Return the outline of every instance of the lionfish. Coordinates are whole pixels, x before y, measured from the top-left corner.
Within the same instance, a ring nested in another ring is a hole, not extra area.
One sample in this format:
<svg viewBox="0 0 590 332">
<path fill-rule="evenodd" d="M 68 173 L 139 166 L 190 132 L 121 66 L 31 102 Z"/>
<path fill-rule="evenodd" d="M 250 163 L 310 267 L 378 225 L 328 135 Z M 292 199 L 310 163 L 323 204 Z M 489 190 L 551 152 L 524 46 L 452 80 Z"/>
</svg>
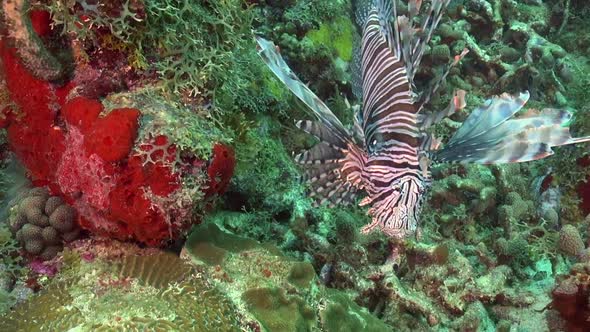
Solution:
<svg viewBox="0 0 590 332">
<path fill-rule="evenodd" d="M 332 205 L 353 203 L 361 192 L 366 194 L 359 206 L 371 205 L 367 212 L 373 220 L 361 230 L 365 233 L 378 228 L 391 237 L 404 237 L 416 231 L 421 207 L 431 182 L 429 168 L 432 163 L 451 162 L 489 164 L 522 162 L 544 158 L 554 153 L 551 147 L 589 141 L 590 137 L 572 138 L 566 125 L 572 116 L 565 110 L 545 109 L 537 114 L 513 118 L 529 99 L 528 91 L 515 95 L 504 94 L 487 99 L 484 104 L 474 109 L 442 149 L 440 140 L 427 132 L 428 128 L 465 107 L 465 91 L 456 90 L 448 106 L 442 111 L 427 113 L 423 109 L 447 75 L 450 68 L 459 62 L 467 50 L 456 56 L 444 73 L 426 92 L 418 95 L 413 81 L 425 49 L 450 0 L 432 0 L 420 25 L 416 23 L 422 0 L 408 0 L 407 15 L 397 15 L 396 0 L 370 0 L 358 5 L 356 19 L 362 35 L 353 60 L 353 92 L 363 104 L 356 115 L 353 129 L 349 131 L 330 110 L 307 86 L 301 82 L 280 56 L 278 48 L 271 42 L 256 36 L 258 53 L 273 72 L 292 92 L 312 110 L 318 121 L 297 121 L 297 127 L 317 138 L 320 142 L 294 158 L 305 167 L 305 178 L 309 184 L 312 196 Z"/>
</svg>

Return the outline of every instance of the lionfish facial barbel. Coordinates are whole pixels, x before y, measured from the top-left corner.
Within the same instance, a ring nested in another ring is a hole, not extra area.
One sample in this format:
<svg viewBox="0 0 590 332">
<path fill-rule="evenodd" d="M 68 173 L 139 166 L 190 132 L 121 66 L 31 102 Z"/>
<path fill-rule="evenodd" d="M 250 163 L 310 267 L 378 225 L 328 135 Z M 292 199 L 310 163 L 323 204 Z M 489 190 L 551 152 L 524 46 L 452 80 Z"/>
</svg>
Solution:
<svg viewBox="0 0 590 332">
<path fill-rule="evenodd" d="M 529 99 L 529 92 L 512 95 L 504 94 L 492 97 L 473 110 L 462 125 L 441 149 L 439 140 L 425 130 L 464 107 L 465 91 L 456 90 L 448 106 L 441 111 L 428 113 L 423 109 L 447 75 L 450 67 L 457 64 L 467 51 L 457 55 L 440 79 L 422 94 L 415 91 L 413 80 L 425 49 L 450 0 L 431 0 L 420 25 L 414 22 L 422 6 L 422 0 L 408 0 L 408 16 L 397 14 L 396 1 L 384 0 L 368 0 L 357 3 L 356 21 L 362 33 L 360 47 L 356 48 L 353 63 L 353 92 L 362 103 L 352 131 L 347 130 L 335 115 L 306 85 L 301 82 L 280 56 L 278 49 L 272 42 L 256 36 L 259 55 L 277 77 L 301 100 L 310 108 L 318 121 L 299 121 L 296 126 L 319 139 L 319 143 L 294 158 L 306 168 L 304 178 L 309 183 L 312 196 L 332 205 L 352 203 L 361 192 L 367 195 L 359 205 L 370 205 L 368 212 L 373 221 L 361 230 L 366 233 L 376 228 L 393 237 L 403 237 L 415 232 L 422 203 L 430 183 L 429 165 L 433 162 L 455 162 L 489 164 L 522 162 L 544 158 L 552 154 L 552 147 L 590 141 L 590 137 L 572 138 L 566 125 L 571 116 L 566 110 L 546 109 L 526 117 L 513 118 Z"/>
</svg>

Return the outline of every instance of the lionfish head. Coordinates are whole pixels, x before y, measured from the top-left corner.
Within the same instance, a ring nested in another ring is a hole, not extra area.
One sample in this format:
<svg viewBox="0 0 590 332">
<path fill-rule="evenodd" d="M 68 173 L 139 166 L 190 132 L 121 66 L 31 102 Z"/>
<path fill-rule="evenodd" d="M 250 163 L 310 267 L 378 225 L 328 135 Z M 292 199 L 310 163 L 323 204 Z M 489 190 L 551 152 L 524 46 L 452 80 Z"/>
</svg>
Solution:
<svg viewBox="0 0 590 332">
<path fill-rule="evenodd" d="M 416 232 L 419 220 L 418 217 L 424 200 L 426 189 L 426 183 L 420 177 L 408 177 L 403 179 L 391 186 L 387 197 L 379 201 L 375 202 L 368 212 L 372 217 L 372 222 L 361 230 L 364 234 L 371 231 L 375 228 L 378 228 L 388 236 L 398 238 L 403 238 Z"/>
</svg>

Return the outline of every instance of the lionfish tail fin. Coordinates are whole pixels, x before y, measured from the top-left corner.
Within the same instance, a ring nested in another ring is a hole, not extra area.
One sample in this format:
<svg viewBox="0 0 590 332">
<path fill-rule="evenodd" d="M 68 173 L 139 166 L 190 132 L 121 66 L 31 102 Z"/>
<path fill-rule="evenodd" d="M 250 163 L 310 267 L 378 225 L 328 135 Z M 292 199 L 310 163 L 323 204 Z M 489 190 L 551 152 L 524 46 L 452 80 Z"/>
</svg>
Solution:
<svg viewBox="0 0 590 332">
<path fill-rule="evenodd" d="M 513 119 L 514 114 L 519 111 L 529 98 L 528 91 L 516 96 L 505 94 L 488 99 L 483 105 L 474 110 L 444 148 L 438 151 L 435 156 L 438 161 L 447 162 L 471 162 L 483 164 L 515 163 L 541 159 L 553 154 L 552 147 L 590 141 L 590 137 L 572 138 L 566 123 L 571 119 L 571 114 L 565 110 L 545 109 L 539 113 Z"/>
<path fill-rule="evenodd" d="M 322 123 L 305 120 L 296 122 L 298 128 L 318 138 L 320 142 L 309 149 L 295 156 L 295 161 L 303 166 L 305 170 L 303 180 L 309 185 L 310 197 L 315 198 L 317 204 L 328 203 L 329 206 L 346 205 L 354 202 L 359 191 L 363 189 L 362 180 L 362 171 L 366 158 L 364 152 L 356 145 L 340 140 L 332 135 L 330 131 Z"/>
</svg>

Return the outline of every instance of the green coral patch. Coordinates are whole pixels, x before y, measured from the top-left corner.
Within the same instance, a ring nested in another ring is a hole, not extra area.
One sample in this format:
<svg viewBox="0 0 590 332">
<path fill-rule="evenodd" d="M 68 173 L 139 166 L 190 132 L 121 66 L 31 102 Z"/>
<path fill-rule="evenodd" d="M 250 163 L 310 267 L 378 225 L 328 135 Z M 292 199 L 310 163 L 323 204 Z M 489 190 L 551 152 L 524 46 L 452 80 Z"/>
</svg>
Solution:
<svg viewBox="0 0 590 332">
<path fill-rule="evenodd" d="M 389 331 L 390 327 L 374 316 L 369 313 L 366 309 L 362 308 L 352 301 L 344 294 L 329 289 L 328 303 L 325 310 L 322 311 L 320 315 L 326 332 L 354 331 L 377 332 Z"/>
<path fill-rule="evenodd" d="M 288 279 L 290 283 L 300 288 L 306 288 L 310 286 L 310 282 L 314 279 L 316 275 L 313 267 L 310 263 L 306 262 L 296 262 L 291 268 Z"/>
<path fill-rule="evenodd" d="M 192 244 L 189 246 L 187 246 L 187 250 L 196 261 L 204 263 L 208 265 L 218 265 L 222 263 L 226 256 L 227 251 L 214 245 L 210 243 L 199 242 L 199 243 Z"/>
<path fill-rule="evenodd" d="M 342 17 L 331 23 L 325 23 L 321 25 L 319 29 L 309 31 L 306 36 L 312 40 L 315 45 L 326 45 L 336 51 L 341 59 L 345 61 L 351 61 L 352 57 L 354 27 L 352 21 L 346 17 Z"/>
<path fill-rule="evenodd" d="M 254 288 L 243 293 L 242 298 L 247 305 L 249 309 L 268 331 L 297 332 L 310 331 L 315 324 L 315 314 L 299 297 L 287 297 L 283 290 L 279 289 L 261 288 Z"/>
<path fill-rule="evenodd" d="M 194 228 L 185 245 L 189 253 L 199 256 L 199 253 L 194 250 L 199 244 L 207 243 L 213 245 L 218 248 L 235 253 L 254 248 L 259 245 L 256 241 L 228 233 L 223 231 L 216 225 L 211 223 L 207 223 L 198 226 Z"/>
</svg>

